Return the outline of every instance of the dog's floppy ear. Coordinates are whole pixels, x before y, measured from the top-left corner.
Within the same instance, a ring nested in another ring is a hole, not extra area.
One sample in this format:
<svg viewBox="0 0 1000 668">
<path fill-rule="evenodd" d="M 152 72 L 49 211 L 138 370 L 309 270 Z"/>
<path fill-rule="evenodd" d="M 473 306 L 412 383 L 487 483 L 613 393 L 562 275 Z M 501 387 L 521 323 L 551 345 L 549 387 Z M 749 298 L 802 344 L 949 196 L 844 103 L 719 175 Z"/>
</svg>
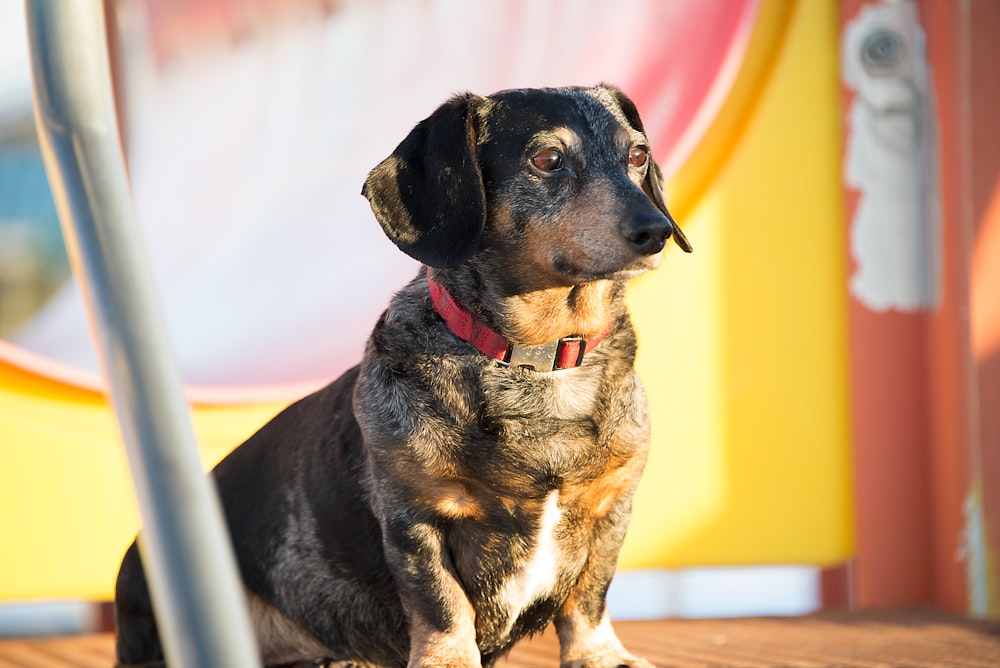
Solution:
<svg viewBox="0 0 1000 668">
<path fill-rule="evenodd" d="M 664 179 L 661 171 L 656 162 L 650 158 L 650 165 L 642 185 L 642 189 L 650 198 L 656 206 L 670 221 L 672 228 L 671 236 L 674 241 L 684 252 L 691 253 L 693 248 L 683 231 L 673 218 L 666 206 L 664 194 Z"/>
<path fill-rule="evenodd" d="M 478 248 L 486 214 L 485 192 L 476 154 L 475 109 L 483 99 L 468 93 L 451 99 L 415 127 L 390 155 L 369 173 L 361 193 L 369 200 L 373 213 L 388 237 L 403 251 L 420 262 L 436 268 L 453 267 L 467 260 Z"/>
<path fill-rule="evenodd" d="M 659 210 L 667 217 L 671 224 L 672 230 L 671 236 L 676 244 L 685 252 L 691 253 L 693 248 L 685 235 L 668 210 L 666 205 L 664 193 L 664 180 L 661 170 L 655 161 L 650 156 L 650 165 L 642 185 L 642 189 Z M 620 90 L 612 86 L 605 85 L 604 88 L 608 90 L 614 98 L 629 124 L 636 130 L 645 133 L 637 108 L 630 98 Z"/>
</svg>

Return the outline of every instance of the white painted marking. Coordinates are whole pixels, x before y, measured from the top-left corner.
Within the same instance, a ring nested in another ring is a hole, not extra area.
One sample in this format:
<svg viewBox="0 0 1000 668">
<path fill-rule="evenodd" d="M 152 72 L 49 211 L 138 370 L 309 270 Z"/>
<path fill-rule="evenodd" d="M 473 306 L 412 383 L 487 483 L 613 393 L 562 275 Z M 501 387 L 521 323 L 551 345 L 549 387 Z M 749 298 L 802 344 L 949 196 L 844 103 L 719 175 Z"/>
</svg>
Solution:
<svg viewBox="0 0 1000 668">
<path fill-rule="evenodd" d="M 982 496 L 981 483 L 977 481 L 963 503 L 963 513 L 965 524 L 960 540 L 961 544 L 956 557 L 956 561 L 965 561 L 967 569 L 967 590 L 970 612 L 977 617 L 986 617 L 989 613 L 989 569 L 985 525 L 985 516 Z"/>
<path fill-rule="evenodd" d="M 636 619 L 726 617 L 767 615 L 796 616 L 816 611 L 820 606 L 819 569 L 808 566 L 752 566 L 748 567 L 722 567 L 669 570 L 626 570 L 617 573 L 608 592 L 607 603 L 611 618 L 615 620 Z"/>
<path fill-rule="evenodd" d="M 935 307 L 940 297 L 940 204 L 938 194 L 936 121 L 928 68 L 924 52 L 924 35 L 914 3 L 909 1 L 868 4 L 845 27 L 841 47 L 844 84 L 857 93 L 849 111 L 849 124 L 844 166 L 844 182 L 860 194 L 852 222 L 850 244 L 857 269 L 850 280 L 850 292 L 862 303 L 874 311 L 893 309 L 905 312 Z"/>
</svg>

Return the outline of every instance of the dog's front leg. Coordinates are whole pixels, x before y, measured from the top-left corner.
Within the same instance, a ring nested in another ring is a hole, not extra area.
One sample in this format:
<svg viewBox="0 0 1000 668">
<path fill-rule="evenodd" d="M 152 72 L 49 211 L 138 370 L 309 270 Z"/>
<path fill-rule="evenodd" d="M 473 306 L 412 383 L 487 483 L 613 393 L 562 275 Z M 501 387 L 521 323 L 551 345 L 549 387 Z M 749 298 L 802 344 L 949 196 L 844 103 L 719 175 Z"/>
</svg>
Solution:
<svg viewBox="0 0 1000 668">
<path fill-rule="evenodd" d="M 561 647 L 561 668 L 656 668 L 653 664 L 628 652 L 618 639 L 612 627 L 609 616 L 606 609 L 596 618 L 581 608 L 571 606 L 555 621 Z"/>
<path fill-rule="evenodd" d="M 571 595 L 555 619 L 555 624 L 560 643 L 561 668 L 656 668 L 651 663 L 627 652 L 613 630 L 605 601 L 606 592 L 615 571 L 619 549 L 623 540 L 629 517 L 630 499 L 626 498 L 618 501 L 611 513 L 599 522 L 593 546 L 585 569 Z"/>
<path fill-rule="evenodd" d="M 454 565 L 444 544 L 444 537 L 440 530 L 426 523 L 414 522 L 412 517 L 400 516 L 389 520 L 386 524 L 383 538 L 388 559 L 399 589 L 401 601 L 409 622 L 410 650 L 408 668 L 465 668 L 481 666 L 481 655 L 476 642 L 475 612 L 456 574 Z"/>
</svg>

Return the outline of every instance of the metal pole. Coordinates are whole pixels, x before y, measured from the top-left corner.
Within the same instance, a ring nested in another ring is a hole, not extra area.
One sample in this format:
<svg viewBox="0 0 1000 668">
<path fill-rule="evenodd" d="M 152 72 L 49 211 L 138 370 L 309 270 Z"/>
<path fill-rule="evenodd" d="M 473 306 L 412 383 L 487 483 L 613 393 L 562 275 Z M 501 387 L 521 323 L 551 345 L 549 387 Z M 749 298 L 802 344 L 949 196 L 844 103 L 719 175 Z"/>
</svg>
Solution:
<svg viewBox="0 0 1000 668">
<path fill-rule="evenodd" d="M 118 136 L 109 66 L 103 5 L 100 0 L 26 0 L 36 120 L 43 156 L 74 272 L 87 302 L 92 332 L 123 438 L 143 522 L 140 543 L 163 646 L 170 665 L 188 667 L 259 666 L 243 593 L 216 492 L 202 471 L 190 419 L 142 245 Z"/>
</svg>

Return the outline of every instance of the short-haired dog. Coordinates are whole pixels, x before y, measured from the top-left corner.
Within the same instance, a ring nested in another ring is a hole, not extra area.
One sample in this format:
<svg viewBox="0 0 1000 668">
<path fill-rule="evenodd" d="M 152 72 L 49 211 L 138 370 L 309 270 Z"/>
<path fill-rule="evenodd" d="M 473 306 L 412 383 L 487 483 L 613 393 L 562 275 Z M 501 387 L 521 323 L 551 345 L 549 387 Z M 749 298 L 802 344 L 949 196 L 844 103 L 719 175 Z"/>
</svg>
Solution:
<svg viewBox="0 0 1000 668">
<path fill-rule="evenodd" d="M 422 265 L 416 276 L 395 295 L 373 329 L 360 363 L 326 387 L 288 407 L 224 459 L 214 470 L 262 658 L 270 666 L 326 662 L 342 666 L 433 668 L 491 666 L 519 640 L 554 623 L 564 668 L 649 668 L 652 664 L 627 652 L 613 632 L 605 602 L 649 445 L 649 413 L 634 367 L 637 340 L 623 299 L 628 280 L 658 266 L 668 238 L 688 252 L 691 246 L 666 209 L 663 181 L 634 103 L 614 86 L 521 90 L 451 98 L 415 128 L 365 180 L 363 192 L 388 238 Z M 141 563 L 134 543 L 121 565 L 116 596 L 118 661 L 123 665 L 160 665 L 164 660 Z"/>
</svg>

